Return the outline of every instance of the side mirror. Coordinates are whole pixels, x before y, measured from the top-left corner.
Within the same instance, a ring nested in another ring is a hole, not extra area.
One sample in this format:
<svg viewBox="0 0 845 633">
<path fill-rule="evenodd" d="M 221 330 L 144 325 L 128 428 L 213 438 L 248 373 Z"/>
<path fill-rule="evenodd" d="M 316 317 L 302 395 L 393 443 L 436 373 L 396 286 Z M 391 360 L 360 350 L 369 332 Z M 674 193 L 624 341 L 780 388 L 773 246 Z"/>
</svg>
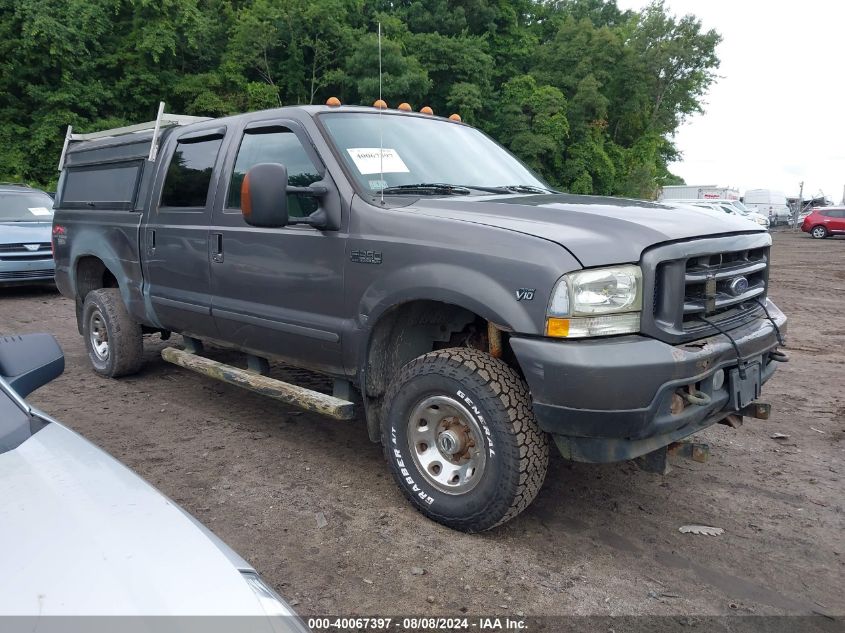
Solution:
<svg viewBox="0 0 845 633">
<path fill-rule="evenodd" d="M 19 336 L 0 336 L 0 375 L 21 397 L 25 397 L 30 393 L 61 375 L 64 369 L 64 355 L 55 338 L 49 334 L 31 334 Z"/>
<path fill-rule="evenodd" d="M 287 201 L 288 174 L 285 166 L 277 163 L 264 163 L 253 166 L 246 174 L 241 186 L 241 206 L 244 219 L 247 223 L 253 226 L 271 228 L 283 227 L 289 224 Z"/>
</svg>

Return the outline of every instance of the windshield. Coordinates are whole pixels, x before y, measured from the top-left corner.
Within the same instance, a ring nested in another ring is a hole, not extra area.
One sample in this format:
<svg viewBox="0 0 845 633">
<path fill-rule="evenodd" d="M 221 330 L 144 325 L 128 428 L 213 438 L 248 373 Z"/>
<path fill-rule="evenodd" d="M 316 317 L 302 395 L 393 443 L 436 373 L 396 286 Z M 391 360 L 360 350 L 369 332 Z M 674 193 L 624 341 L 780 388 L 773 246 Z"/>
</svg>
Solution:
<svg viewBox="0 0 845 633">
<path fill-rule="evenodd" d="M 742 202 L 737 200 L 732 200 L 731 204 L 744 214 L 747 214 L 751 212 L 751 210 L 745 206 Z"/>
<path fill-rule="evenodd" d="M 0 193 L 0 222 L 51 222 L 53 214 L 53 199 L 45 193 L 39 192 L 13 192 L 5 191 Z"/>
<path fill-rule="evenodd" d="M 402 115 L 370 113 L 331 113 L 321 117 L 333 143 L 362 189 L 371 193 L 390 188 L 392 193 L 401 193 L 393 188 L 411 185 L 432 185 L 431 190 L 434 194 L 471 193 L 463 190 L 448 190 L 449 185 L 467 188 L 525 187 L 547 190 L 547 186 L 514 157 L 478 130 L 467 126 L 441 120 Z M 412 195 L 420 194 L 419 188 L 406 190 Z M 380 146 L 383 150 L 379 157 Z"/>
</svg>

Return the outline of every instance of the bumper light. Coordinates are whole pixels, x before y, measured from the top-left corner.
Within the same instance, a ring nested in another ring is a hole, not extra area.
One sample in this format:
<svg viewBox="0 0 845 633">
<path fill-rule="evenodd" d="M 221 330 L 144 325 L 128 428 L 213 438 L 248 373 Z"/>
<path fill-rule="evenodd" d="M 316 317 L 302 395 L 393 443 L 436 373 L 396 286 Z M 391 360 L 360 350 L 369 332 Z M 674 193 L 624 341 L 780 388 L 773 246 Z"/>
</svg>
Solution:
<svg viewBox="0 0 845 633">
<path fill-rule="evenodd" d="M 640 312 L 591 317 L 551 318 L 547 319 L 546 335 L 551 337 L 564 338 L 579 338 L 605 336 L 640 332 Z"/>
</svg>

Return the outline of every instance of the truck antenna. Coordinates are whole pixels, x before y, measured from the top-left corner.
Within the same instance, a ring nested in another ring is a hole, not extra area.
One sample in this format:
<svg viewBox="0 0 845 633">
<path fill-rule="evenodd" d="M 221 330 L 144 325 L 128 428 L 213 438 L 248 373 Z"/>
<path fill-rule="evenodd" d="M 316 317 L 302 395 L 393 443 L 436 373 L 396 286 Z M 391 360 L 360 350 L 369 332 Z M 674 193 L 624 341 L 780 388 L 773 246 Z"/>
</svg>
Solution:
<svg viewBox="0 0 845 633">
<path fill-rule="evenodd" d="M 384 205 L 384 190 L 385 186 L 383 166 L 383 138 L 382 113 L 384 109 L 382 98 L 382 52 L 381 29 L 381 24 L 379 20 L 378 25 L 378 51 L 379 73 L 379 135 L 380 139 L 379 150 L 380 176 L 380 186 L 381 204 Z"/>
</svg>

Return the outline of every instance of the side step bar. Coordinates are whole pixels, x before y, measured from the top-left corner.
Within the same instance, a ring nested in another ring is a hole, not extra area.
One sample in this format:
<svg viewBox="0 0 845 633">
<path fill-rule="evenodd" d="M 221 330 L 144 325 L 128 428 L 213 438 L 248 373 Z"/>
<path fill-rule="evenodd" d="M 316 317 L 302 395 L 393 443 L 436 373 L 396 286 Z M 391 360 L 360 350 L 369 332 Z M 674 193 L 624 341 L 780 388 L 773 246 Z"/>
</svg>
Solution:
<svg viewBox="0 0 845 633">
<path fill-rule="evenodd" d="M 164 360 L 207 376 L 281 401 L 294 406 L 340 420 L 352 420 L 355 416 L 355 403 L 298 386 L 206 358 L 190 352 L 173 347 L 162 349 L 161 355 Z"/>
</svg>

